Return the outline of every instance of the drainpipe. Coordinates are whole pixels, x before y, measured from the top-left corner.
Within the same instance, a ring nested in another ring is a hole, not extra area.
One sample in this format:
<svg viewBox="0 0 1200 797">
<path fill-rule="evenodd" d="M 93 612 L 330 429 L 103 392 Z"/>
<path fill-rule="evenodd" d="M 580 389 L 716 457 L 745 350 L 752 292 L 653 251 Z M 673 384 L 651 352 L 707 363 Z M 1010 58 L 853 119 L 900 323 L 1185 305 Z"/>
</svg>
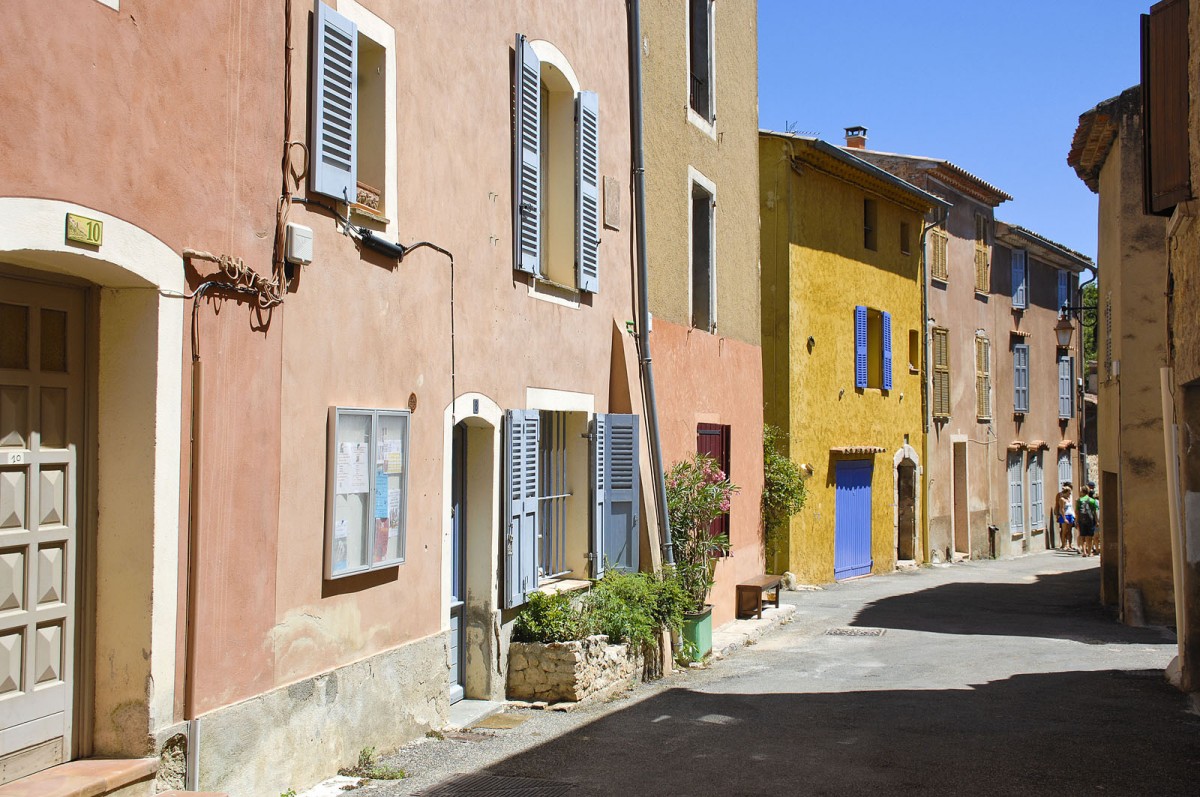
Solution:
<svg viewBox="0 0 1200 797">
<path fill-rule="evenodd" d="M 667 509 L 667 500 L 659 431 L 650 345 L 650 315 L 648 305 L 648 268 L 645 207 L 645 176 L 643 138 L 641 38 L 640 27 L 640 0 L 627 0 L 629 39 L 630 99 L 637 273 L 638 314 L 637 333 L 640 369 L 644 391 L 647 430 L 651 451 L 651 463 L 657 503 L 660 540 L 663 564 L 674 564 L 673 546 Z"/>
<path fill-rule="evenodd" d="M 928 259 L 926 241 L 928 232 L 948 217 L 948 209 L 935 209 L 936 220 L 922 227 L 919 244 L 921 254 L 920 261 L 921 308 L 922 330 L 921 394 L 923 431 L 921 447 L 922 466 L 925 477 L 925 489 L 921 490 L 921 510 L 924 529 L 922 547 L 925 562 L 929 563 L 931 559 L 931 547 L 929 531 L 929 478 L 930 468 L 928 439 L 931 427 L 930 376 L 929 362 L 930 350 L 930 330 L 928 310 Z"/>
</svg>

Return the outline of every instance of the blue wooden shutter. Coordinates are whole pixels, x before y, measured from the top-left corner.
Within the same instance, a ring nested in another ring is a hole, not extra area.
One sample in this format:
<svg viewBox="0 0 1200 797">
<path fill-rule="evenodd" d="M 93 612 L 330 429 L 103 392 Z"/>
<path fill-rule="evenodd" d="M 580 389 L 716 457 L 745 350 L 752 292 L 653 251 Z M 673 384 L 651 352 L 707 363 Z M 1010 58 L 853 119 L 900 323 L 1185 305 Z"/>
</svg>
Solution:
<svg viewBox="0 0 1200 797">
<path fill-rule="evenodd" d="M 358 37 L 356 24 L 319 1 L 315 11 L 313 29 L 313 71 L 311 104 L 310 187 L 312 191 L 332 197 L 343 202 L 354 202 L 357 197 L 356 174 L 357 73 Z"/>
<path fill-rule="evenodd" d="M 866 306 L 855 306 L 855 386 L 859 388 L 866 388 L 868 376 L 867 311 Z"/>
<path fill-rule="evenodd" d="M 604 548 L 604 527 L 607 502 L 608 481 L 607 474 L 607 414 L 596 414 L 592 423 L 591 436 L 592 505 L 591 526 L 590 555 L 592 567 L 592 578 L 598 579 L 603 576 L 605 563 L 603 554 Z"/>
<path fill-rule="evenodd" d="M 504 608 L 512 608 L 525 604 L 528 594 L 537 588 L 538 482 L 538 443 L 540 416 L 537 411 L 509 410 L 506 414 L 505 437 L 505 487 L 506 527 L 504 540 L 505 550 Z"/>
<path fill-rule="evenodd" d="M 598 250 L 600 243 L 600 206 L 598 155 L 598 96 L 595 92 L 581 91 L 577 99 L 577 146 L 576 150 L 577 182 L 576 258 L 578 286 L 581 291 L 598 293 Z"/>
<path fill-rule="evenodd" d="M 605 434 L 603 451 L 602 472 L 604 487 L 604 504 L 602 516 L 600 560 L 613 569 L 629 572 L 638 571 L 640 550 L 639 461 L 639 429 L 637 415 L 609 414 L 597 416 Z"/>
<path fill-rule="evenodd" d="M 1064 355 L 1059 358 L 1058 368 L 1059 384 L 1059 419 L 1067 419 L 1073 417 L 1073 362 L 1068 356 Z"/>
<path fill-rule="evenodd" d="M 1064 450 L 1059 452 L 1058 459 L 1058 482 L 1059 486 L 1065 483 L 1073 483 L 1073 478 L 1070 451 Z"/>
<path fill-rule="evenodd" d="M 1012 279 L 1012 301 L 1013 307 L 1023 309 L 1027 307 L 1027 283 L 1026 252 L 1022 250 L 1013 250 L 1011 255 L 1012 259 L 1011 275 Z"/>
<path fill-rule="evenodd" d="M 540 272 L 541 216 L 540 200 L 541 184 L 540 61 L 523 35 L 517 35 L 515 51 L 514 97 L 514 181 L 514 269 L 536 275 Z"/>
<path fill-rule="evenodd" d="M 1028 344 L 1016 344 L 1013 348 L 1014 376 L 1014 412 L 1023 413 L 1029 411 L 1029 365 Z"/>
<path fill-rule="evenodd" d="M 1069 304 L 1069 277 L 1067 271 L 1058 271 L 1058 292 L 1057 296 L 1058 302 L 1058 308 Z"/>
<path fill-rule="evenodd" d="M 890 391 L 893 387 L 893 351 L 891 318 L 890 313 L 884 311 L 882 315 L 882 388 Z"/>
</svg>

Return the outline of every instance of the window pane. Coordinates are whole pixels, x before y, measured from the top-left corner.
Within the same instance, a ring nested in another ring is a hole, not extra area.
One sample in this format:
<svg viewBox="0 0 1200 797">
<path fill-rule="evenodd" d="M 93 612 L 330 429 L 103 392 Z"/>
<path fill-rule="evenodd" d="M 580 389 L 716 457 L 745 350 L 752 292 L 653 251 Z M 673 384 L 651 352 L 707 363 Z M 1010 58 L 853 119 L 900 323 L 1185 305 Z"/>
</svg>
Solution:
<svg viewBox="0 0 1200 797">
<path fill-rule="evenodd" d="M 28 344 L 29 308 L 25 306 L 0 303 L 0 368 L 28 369 Z"/>
<path fill-rule="evenodd" d="M 713 281 L 712 276 L 712 220 L 713 216 L 712 195 L 697 184 L 693 184 L 692 195 L 692 325 L 696 328 L 712 332 L 712 301 L 711 290 Z"/>
<path fill-rule="evenodd" d="M 406 476 L 408 453 L 408 415 L 401 413 L 380 412 L 375 467 L 375 489 L 374 534 L 372 556 L 372 564 L 402 560 L 404 554 L 404 542 L 406 507 Z"/>
<path fill-rule="evenodd" d="M 364 568 L 368 564 L 366 539 L 369 517 L 368 513 L 371 489 L 370 476 L 370 436 L 371 416 L 367 413 L 341 413 L 337 418 L 334 500 L 331 558 L 331 573 L 335 575 Z"/>
<path fill-rule="evenodd" d="M 41 320 L 40 361 L 41 371 L 63 372 L 67 371 L 67 355 L 66 346 L 67 324 L 67 314 L 62 311 L 46 309 L 42 309 L 40 313 Z"/>
</svg>

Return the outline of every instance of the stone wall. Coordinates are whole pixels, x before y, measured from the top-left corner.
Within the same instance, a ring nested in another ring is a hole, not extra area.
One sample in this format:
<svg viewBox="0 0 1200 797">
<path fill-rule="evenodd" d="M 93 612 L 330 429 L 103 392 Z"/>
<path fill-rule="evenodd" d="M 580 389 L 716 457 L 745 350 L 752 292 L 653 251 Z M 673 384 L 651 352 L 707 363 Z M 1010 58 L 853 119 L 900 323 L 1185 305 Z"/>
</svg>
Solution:
<svg viewBox="0 0 1200 797">
<path fill-rule="evenodd" d="M 508 678 L 508 698 L 513 699 L 552 702 L 569 701 L 578 702 L 618 685 L 637 681 L 642 668 L 639 655 L 631 653 L 627 644 L 609 644 L 607 636 L 598 635 L 575 641 L 555 643 L 511 643 Z"/>
</svg>

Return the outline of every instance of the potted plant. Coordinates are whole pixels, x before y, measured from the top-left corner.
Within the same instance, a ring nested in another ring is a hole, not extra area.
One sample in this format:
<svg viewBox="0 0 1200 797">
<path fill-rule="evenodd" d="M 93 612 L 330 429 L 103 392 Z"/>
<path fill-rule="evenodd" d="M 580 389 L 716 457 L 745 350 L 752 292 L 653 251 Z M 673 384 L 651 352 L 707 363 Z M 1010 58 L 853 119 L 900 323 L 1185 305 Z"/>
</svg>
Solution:
<svg viewBox="0 0 1200 797">
<path fill-rule="evenodd" d="M 711 457 L 697 453 L 693 458 L 675 463 L 667 474 L 667 501 L 674 555 L 675 576 L 686 597 L 686 612 L 682 634 L 687 657 L 699 661 L 711 651 L 712 643 L 711 607 L 706 603 L 715 579 L 716 559 L 729 553 L 730 545 L 727 534 L 712 531 L 713 521 L 729 511 L 731 498 L 739 490 Z"/>
</svg>

